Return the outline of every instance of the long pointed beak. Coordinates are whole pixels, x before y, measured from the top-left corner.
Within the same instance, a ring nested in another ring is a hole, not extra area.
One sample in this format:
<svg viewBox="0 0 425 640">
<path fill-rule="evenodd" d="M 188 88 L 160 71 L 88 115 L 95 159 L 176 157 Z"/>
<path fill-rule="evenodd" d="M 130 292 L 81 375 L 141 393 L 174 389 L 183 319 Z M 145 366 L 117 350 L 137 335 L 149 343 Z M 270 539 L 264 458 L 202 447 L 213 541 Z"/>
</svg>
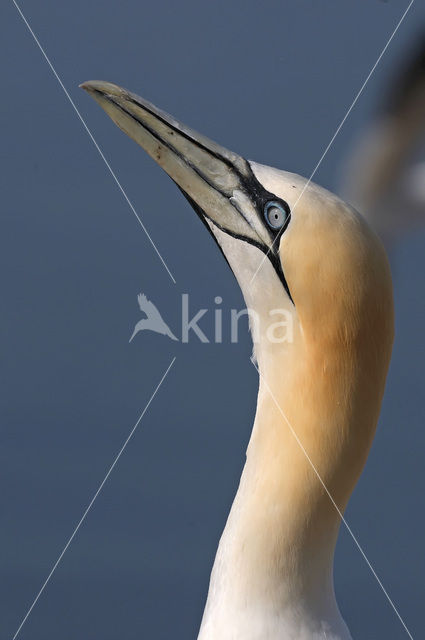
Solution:
<svg viewBox="0 0 425 640">
<path fill-rule="evenodd" d="M 100 81 L 90 81 L 79 85 L 95 99 L 111 118 L 125 133 L 139 144 L 167 173 L 185 194 L 200 216 L 204 216 L 225 232 L 250 242 L 266 252 L 274 240 L 259 219 L 258 207 L 273 195 L 267 193 L 255 178 L 248 162 L 243 158 L 190 129 L 142 98 L 112 83 Z"/>
</svg>

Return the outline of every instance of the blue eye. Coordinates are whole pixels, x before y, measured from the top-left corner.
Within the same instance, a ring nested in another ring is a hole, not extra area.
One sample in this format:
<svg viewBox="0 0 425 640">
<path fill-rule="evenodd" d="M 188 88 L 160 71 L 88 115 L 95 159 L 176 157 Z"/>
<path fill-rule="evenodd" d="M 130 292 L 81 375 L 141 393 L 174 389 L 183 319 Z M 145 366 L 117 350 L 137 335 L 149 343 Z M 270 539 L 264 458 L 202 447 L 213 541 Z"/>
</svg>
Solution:
<svg viewBox="0 0 425 640">
<path fill-rule="evenodd" d="M 277 230 L 283 227 L 287 220 L 289 214 L 288 213 L 281 204 L 272 201 L 266 204 L 264 210 L 264 215 L 266 220 L 268 224 L 272 229 Z"/>
</svg>

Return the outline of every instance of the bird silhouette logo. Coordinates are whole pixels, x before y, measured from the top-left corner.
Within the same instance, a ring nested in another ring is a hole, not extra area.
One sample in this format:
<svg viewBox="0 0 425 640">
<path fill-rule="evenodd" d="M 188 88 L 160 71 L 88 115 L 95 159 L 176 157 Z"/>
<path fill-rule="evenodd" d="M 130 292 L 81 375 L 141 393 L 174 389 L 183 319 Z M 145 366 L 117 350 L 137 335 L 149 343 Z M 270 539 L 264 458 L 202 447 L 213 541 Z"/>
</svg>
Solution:
<svg viewBox="0 0 425 640">
<path fill-rule="evenodd" d="M 137 333 L 143 330 L 148 330 L 168 336 L 172 340 L 177 341 L 178 339 L 173 333 L 167 324 L 166 324 L 157 308 L 144 294 L 140 293 L 137 297 L 140 309 L 147 317 L 138 321 L 130 338 L 129 342 L 131 342 Z"/>
</svg>

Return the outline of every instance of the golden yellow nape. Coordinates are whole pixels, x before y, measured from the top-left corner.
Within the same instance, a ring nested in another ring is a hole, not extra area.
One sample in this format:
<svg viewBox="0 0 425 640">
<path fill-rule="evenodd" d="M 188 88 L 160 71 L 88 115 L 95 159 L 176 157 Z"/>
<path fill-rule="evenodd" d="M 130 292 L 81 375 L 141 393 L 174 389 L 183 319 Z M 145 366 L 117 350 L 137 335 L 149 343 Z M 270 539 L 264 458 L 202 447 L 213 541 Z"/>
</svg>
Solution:
<svg viewBox="0 0 425 640">
<path fill-rule="evenodd" d="M 338 609 L 334 593 L 332 571 L 334 550 L 342 514 L 365 462 L 376 428 L 393 341 L 393 304 L 389 264 L 380 242 L 358 213 L 329 192 L 296 175 L 250 162 L 190 129 L 145 100 L 111 83 L 95 81 L 82 85 L 122 130 L 142 146 L 176 183 L 218 243 L 240 284 L 250 315 L 260 382 L 256 415 L 240 485 L 218 547 L 198 640 L 346 640 L 351 637 Z M 284 315 L 286 332 L 275 332 L 276 314 Z"/>
</svg>

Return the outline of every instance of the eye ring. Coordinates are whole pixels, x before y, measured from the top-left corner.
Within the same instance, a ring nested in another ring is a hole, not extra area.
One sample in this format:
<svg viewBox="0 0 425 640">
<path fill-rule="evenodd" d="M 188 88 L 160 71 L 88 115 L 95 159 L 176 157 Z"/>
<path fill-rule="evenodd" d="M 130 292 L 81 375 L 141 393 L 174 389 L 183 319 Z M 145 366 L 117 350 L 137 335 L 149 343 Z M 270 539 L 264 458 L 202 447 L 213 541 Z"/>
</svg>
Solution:
<svg viewBox="0 0 425 640">
<path fill-rule="evenodd" d="M 267 223 L 270 228 L 274 230 L 279 230 L 283 228 L 287 222 L 290 214 L 288 210 L 278 202 L 274 201 L 270 201 L 265 205 L 264 210 L 264 216 Z"/>
</svg>

